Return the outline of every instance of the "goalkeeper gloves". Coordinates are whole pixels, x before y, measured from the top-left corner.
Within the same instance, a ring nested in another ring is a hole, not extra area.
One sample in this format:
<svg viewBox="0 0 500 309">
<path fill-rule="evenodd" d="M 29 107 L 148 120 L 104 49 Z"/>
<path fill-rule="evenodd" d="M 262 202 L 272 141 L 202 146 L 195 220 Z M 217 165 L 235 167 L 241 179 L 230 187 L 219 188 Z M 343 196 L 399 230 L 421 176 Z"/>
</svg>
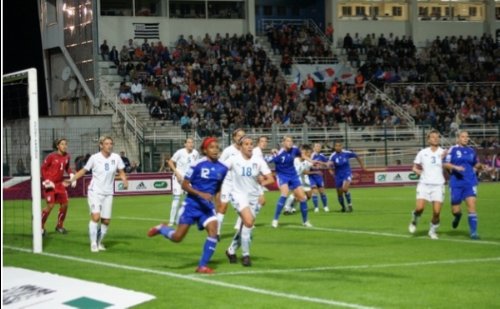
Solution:
<svg viewBox="0 0 500 309">
<path fill-rule="evenodd" d="M 71 187 L 74 188 L 76 187 L 77 183 L 77 181 L 75 180 L 71 182 Z M 73 173 L 70 173 L 70 179 L 73 179 L 74 175 Z"/>
<path fill-rule="evenodd" d="M 50 180 L 47 180 L 43 181 L 42 185 L 43 185 L 45 189 L 48 189 L 55 188 L 55 184 L 51 181 Z"/>
</svg>

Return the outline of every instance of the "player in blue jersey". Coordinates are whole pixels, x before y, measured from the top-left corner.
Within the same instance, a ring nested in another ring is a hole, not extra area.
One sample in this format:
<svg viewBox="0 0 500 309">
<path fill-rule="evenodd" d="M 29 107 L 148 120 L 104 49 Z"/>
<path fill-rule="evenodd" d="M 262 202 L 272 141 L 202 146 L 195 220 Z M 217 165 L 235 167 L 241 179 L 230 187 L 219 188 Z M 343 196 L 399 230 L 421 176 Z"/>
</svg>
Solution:
<svg viewBox="0 0 500 309">
<path fill-rule="evenodd" d="M 280 197 L 277 203 L 274 218 L 272 222 L 272 227 L 277 228 L 279 217 L 284 206 L 290 189 L 294 193 L 295 197 L 300 203 L 300 208 L 302 216 L 303 225 L 307 227 L 312 227 L 311 223 L 308 220 L 307 197 L 304 191 L 300 180 L 294 165 L 294 159 L 297 157 L 301 157 L 305 160 L 312 161 L 312 160 L 303 156 L 299 148 L 293 145 L 293 139 L 289 136 L 284 136 L 282 143 L 282 147 L 279 151 L 275 149 L 272 150 L 273 155 L 266 160 L 270 163 L 274 163 L 277 181 L 280 191 Z"/>
<path fill-rule="evenodd" d="M 325 192 L 324 184 L 323 171 L 320 169 L 312 167 L 311 169 L 311 173 L 308 175 L 310 183 L 312 195 L 312 199 L 314 207 L 314 211 L 317 212 L 319 211 L 318 204 L 318 193 L 320 195 L 324 211 L 327 212 L 329 211 L 328 205 L 327 196 Z M 313 152 L 311 158 L 312 160 L 319 161 L 324 163 L 328 162 L 328 158 L 321 153 L 322 146 L 321 143 L 315 143 L 313 146 Z"/>
<path fill-rule="evenodd" d="M 197 268 L 195 272 L 209 274 L 215 272 L 207 266 L 215 250 L 217 243 L 217 221 L 213 198 L 220 189 L 222 183 L 228 171 L 228 167 L 218 161 L 219 151 L 219 146 L 216 138 L 208 137 L 203 140 L 201 147 L 201 151 L 205 156 L 194 163 L 186 172 L 182 185 L 182 189 L 188 193 L 183 204 L 183 210 L 179 218 L 177 229 L 161 224 L 151 228 L 148 232 L 148 236 L 151 237 L 160 234 L 174 242 L 181 242 L 186 235 L 191 225 L 197 224 L 199 230 L 206 229 L 208 234 L 202 250 L 202 255 Z"/>
<path fill-rule="evenodd" d="M 335 176 L 335 184 L 337 191 L 338 200 L 341 206 L 341 212 L 351 212 L 353 211 L 351 195 L 349 191 L 350 185 L 352 181 L 352 173 L 349 161 L 351 158 L 355 158 L 358 162 L 361 168 L 364 170 L 366 170 L 362 161 L 355 152 L 344 150 L 341 142 L 336 142 L 334 148 L 335 151 L 332 153 L 328 160 L 331 167 L 333 167 Z M 344 201 L 344 200 L 344 194 L 347 202 L 347 208 Z"/>
<path fill-rule="evenodd" d="M 470 231 L 470 237 L 473 239 L 480 239 L 477 230 L 478 220 L 476 210 L 476 203 L 477 187 L 478 181 L 475 172 L 482 169 L 482 164 L 478 162 L 475 150 L 468 146 L 469 140 L 468 132 L 464 131 L 458 132 L 457 144 L 448 150 L 443 166 L 451 173 L 449 183 L 452 209 L 452 213 L 454 217 L 452 224 L 452 228 L 457 228 L 459 224 L 462 215 L 460 205 L 464 201 L 466 202 L 468 211 L 468 220 Z"/>
</svg>

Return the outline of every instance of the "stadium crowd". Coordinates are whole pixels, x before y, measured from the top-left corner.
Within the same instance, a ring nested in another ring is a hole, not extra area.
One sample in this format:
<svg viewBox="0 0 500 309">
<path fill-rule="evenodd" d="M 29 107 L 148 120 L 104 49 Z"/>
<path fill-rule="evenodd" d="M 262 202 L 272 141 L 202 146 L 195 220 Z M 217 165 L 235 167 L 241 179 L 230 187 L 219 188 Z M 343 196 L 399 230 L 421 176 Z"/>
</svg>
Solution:
<svg viewBox="0 0 500 309">
<path fill-rule="evenodd" d="M 173 48 L 146 40 L 141 45 L 130 39 L 122 48 L 118 64 L 118 74 L 124 78 L 119 95 L 124 103 L 144 103 L 148 105 L 153 118 L 170 120 L 186 129 L 196 129 L 201 136 L 216 135 L 230 125 L 238 127 L 270 128 L 273 124 L 290 125 L 302 124 L 334 127 L 340 123 L 363 126 L 404 125 L 384 104 L 378 96 L 364 88 L 334 80 L 331 84 L 317 83 L 309 75 L 296 87 L 287 85 L 278 67 L 272 64 L 260 43 L 251 34 L 230 36 L 227 32 L 225 36 L 208 34 L 200 41 L 180 36 Z M 497 123 L 499 119 L 499 90 L 495 87 L 485 87 L 473 83 L 499 80 L 500 68 L 496 61 L 499 55 L 497 45 L 488 34 L 481 37 L 438 37 L 425 48 L 417 49 L 410 38 L 390 35 L 367 35 L 362 41 L 357 33 L 352 39 L 348 33 L 344 39 L 344 47 L 349 59 L 359 70 L 362 81 L 369 81 L 386 89 L 386 93 L 409 112 L 418 124 L 430 125 L 444 132 L 452 132 L 464 123 Z M 331 50 L 324 51 L 317 35 L 310 28 L 283 25 L 267 29 L 267 34 L 276 53 L 287 55 L 331 55 Z M 394 82 L 413 83 L 443 83 L 422 87 L 391 87 Z M 473 87 L 456 85 L 452 82 L 471 82 Z"/>
</svg>

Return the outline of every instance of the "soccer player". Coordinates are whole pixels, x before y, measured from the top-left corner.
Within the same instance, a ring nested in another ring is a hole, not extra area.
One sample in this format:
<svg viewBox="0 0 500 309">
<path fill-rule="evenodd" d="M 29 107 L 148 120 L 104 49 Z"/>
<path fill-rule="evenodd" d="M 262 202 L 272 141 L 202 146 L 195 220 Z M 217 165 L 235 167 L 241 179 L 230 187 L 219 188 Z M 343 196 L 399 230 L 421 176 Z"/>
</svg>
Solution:
<svg viewBox="0 0 500 309">
<path fill-rule="evenodd" d="M 282 147 L 278 152 L 277 148 L 272 150 L 273 156 L 268 158 L 268 162 L 272 162 L 275 164 L 275 168 L 277 180 L 280 191 L 280 197 L 277 203 L 274 218 L 271 223 L 272 227 L 277 228 L 279 217 L 286 201 L 289 191 L 292 190 L 296 198 L 300 203 L 300 208 L 302 216 L 303 225 L 306 227 L 312 227 L 312 224 L 308 220 L 307 198 L 294 165 L 294 159 L 297 157 L 302 157 L 306 160 L 311 160 L 304 157 L 299 148 L 293 145 L 293 139 L 289 136 L 284 136 L 282 143 Z"/>
<path fill-rule="evenodd" d="M 220 191 L 216 199 L 217 205 L 217 219 L 218 223 L 217 232 L 217 239 L 220 240 L 221 230 L 225 214 L 227 210 L 227 206 L 230 200 L 230 195 L 232 191 L 232 181 L 230 173 L 225 178 Z M 238 128 L 233 131 L 232 136 L 232 144 L 224 149 L 219 159 L 221 162 L 225 162 L 230 157 L 238 155 L 240 152 L 238 142 L 245 134 L 245 130 Z"/>
<path fill-rule="evenodd" d="M 412 170 L 420 177 L 417 187 L 416 207 L 412 213 L 412 218 L 409 227 L 409 232 L 413 234 L 416 230 L 417 223 L 424 210 L 426 201 L 432 203 L 433 209 L 433 214 L 428 234 L 431 239 L 438 239 L 437 230 L 439 226 L 441 209 L 444 198 L 444 187 L 445 179 L 443 173 L 442 161 L 444 156 L 445 151 L 439 146 L 440 142 L 440 133 L 436 130 L 431 130 L 427 135 L 428 147 L 419 151 L 415 158 Z"/>
<path fill-rule="evenodd" d="M 83 168 L 74 175 L 68 182 L 75 181 L 84 175 L 88 171 L 92 171 L 92 178 L 88 188 L 88 203 L 90 211 L 89 232 L 91 252 L 105 251 L 106 249 L 102 242 L 108 230 L 111 219 L 115 176 L 117 172 L 123 183 L 123 189 L 128 189 L 128 181 L 125 172 L 125 165 L 119 155 L 112 152 L 113 148 L 113 141 L 111 137 L 107 136 L 102 136 L 99 140 L 100 151 L 91 156 Z"/>
<path fill-rule="evenodd" d="M 242 226 L 236 233 L 226 253 L 230 263 L 237 263 L 236 251 L 241 245 L 242 251 L 242 266 L 251 266 L 250 253 L 250 247 L 256 214 L 257 214 L 260 206 L 259 199 L 262 194 L 262 186 L 270 184 L 274 182 L 271 171 L 263 158 L 253 154 L 253 140 L 248 136 L 243 136 L 238 143 L 240 148 L 240 153 L 227 159 L 223 163 L 228 166 L 230 176 L 233 183 L 233 189 L 231 193 L 231 198 L 232 204 L 242 221 Z"/>
<path fill-rule="evenodd" d="M 355 152 L 344 150 L 341 142 L 336 142 L 334 146 L 334 151 L 331 155 L 328 160 L 329 165 L 334 168 L 335 178 L 335 183 L 337 191 L 338 200 L 341 206 L 341 212 L 352 212 L 353 210 L 352 204 L 351 195 L 349 191 L 350 185 L 352 181 L 352 173 L 349 161 L 352 158 L 356 158 L 361 168 L 364 170 L 366 170 L 362 161 Z M 346 208 L 344 200 L 344 194 L 347 201 L 347 208 Z"/>
<path fill-rule="evenodd" d="M 294 166 L 299 176 L 300 181 L 308 200 L 309 198 L 310 200 L 312 193 L 310 181 L 310 176 L 314 173 L 322 171 L 311 171 L 313 164 L 309 161 L 304 160 L 301 156 L 294 159 Z M 288 195 L 284 208 L 284 214 L 289 214 L 295 212 L 295 208 L 292 206 L 295 200 L 294 193 Z M 304 157 L 309 158 L 311 157 L 312 150 L 310 146 L 305 144 L 300 147 L 300 150 Z"/>
<path fill-rule="evenodd" d="M 258 138 L 257 145 L 253 148 L 252 152 L 252 156 L 261 157 L 265 162 L 265 158 L 263 152 L 267 147 L 268 143 L 268 137 L 266 136 L 261 136 Z M 268 190 L 264 186 L 260 186 L 261 192 L 256 210 L 257 210 L 257 212 L 264 206 L 266 201 L 265 200 L 264 191 Z M 239 230 L 241 226 L 242 222 L 241 221 L 241 217 L 238 216 L 234 227 L 237 230 Z"/>
<path fill-rule="evenodd" d="M 468 211 L 468 220 L 470 232 L 470 237 L 475 240 L 480 238 L 477 231 L 478 221 L 476 210 L 476 203 L 477 187 L 478 181 L 475 172 L 482 169 L 482 164 L 478 162 L 475 150 L 468 146 L 469 140 L 469 136 L 467 131 L 458 131 L 457 144 L 449 149 L 445 158 L 444 167 L 451 173 L 449 182 L 453 219 L 452 226 L 455 230 L 458 226 L 462 215 L 460 205 L 465 199 Z"/>
<path fill-rule="evenodd" d="M 168 225 L 173 226 L 177 221 L 176 217 L 181 196 L 184 192 L 181 187 L 185 173 L 189 169 L 190 165 L 199 159 L 199 153 L 194 147 L 194 140 L 191 138 L 187 138 L 184 144 L 184 148 L 177 150 L 168 162 L 168 165 L 174 174 L 172 178 L 172 188 L 173 198 L 171 206 L 170 216 Z"/>
<path fill-rule="evenodd" d="M 50 214 L 56 203 L 60 204 L 57 223 L 55 231 L 62 234 L 66 234 L 67 231 L 64 227 L 64 221 L 66 217 L 68 208 L 68 196 L 66 188 L 63 183 L 65 171 L 71 178 L 73 175 L 70 165 L 70 156 L 67 152 L 68 143 L 65 138 L 55 139 L 53 145 L 54 151 L 46 157 L 41 167 L 41 171 L 43 182 L 43 194 L 48 205 L 42 210 L 42 235 L 46 235 L 45 224 Z M 71 183 L 73 189 L 76 185 L 76 181 Z"/>
<path fill-rule="evenodd" d="M 217 243 L 217 218 L 215 213 L 214 198 L 216 194 L 220 189 L 222 183 L 227 173 L 228 168 L 218 160 L 219 154 L 219 145 L 216 138 L 212 137 L 206 137 L 201 144 L 201 152 L 204 156 L 193 164 L 186 173 L 182 185 L 182 189 L 187 192 L 187 196 L 183 204 L 183 210 L 180 215 L 178 224 L 176 229 L 162 224 L 152 227 L 148 232 L 148 236 L 152 237 L 160 234 L 167 238 L 173 242 L 177 243 L 182 241 L 188 232 L 191 225 L 196 224 L 199 230 L 206 229 L 208 235 L 203 246 L 202 255 L 195 272 L 209 274 L 215 272 L 207 266 L 215 250 Z"/>
<path fill-rule="evenodd" d="M 314 207 L 314 212 L 319 212 L 318 203 L 318 193 L 320 195 L 324 211 L 329 212 L 327 197 L 324 186 L 324 181 L 323 174 L 321 170 L 314 167 L 310 167 L 312 172 L 308 176 L 310 183 L 312 194 L 312 199 Z M 328 162 L 328 158 L 323 154 L 321 152 L 322 147 L 321 143 L 314 143 L 313 148 L 313 152 L 311 158 L 312 160 L 319 161 L 324 163 Z"/>
</svg>

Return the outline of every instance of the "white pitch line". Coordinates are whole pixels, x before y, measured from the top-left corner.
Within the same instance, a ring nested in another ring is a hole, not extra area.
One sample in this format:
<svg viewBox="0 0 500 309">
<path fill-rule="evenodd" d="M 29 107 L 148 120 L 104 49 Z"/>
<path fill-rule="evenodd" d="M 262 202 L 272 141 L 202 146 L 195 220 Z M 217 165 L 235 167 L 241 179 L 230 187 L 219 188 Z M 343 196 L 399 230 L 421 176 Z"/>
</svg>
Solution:
<svg viewBox="0 0 500 309">
<path fill-rule="evenodd" d="M 449 260 L 438 260 L 430 261 L 408 262 L 401 263 L 379 264 L 352 265 L 338 266 L 310 267 L 312 268 L 270 269 L 266 270 L 248 271 L 220 272 L 213 275 L 217 276 L 249 275 L 279 273 L 312 272 L 330 270 L 360 269 L 386 268 L 401 267 L 407 267 L 431 265 L 456 264 L 476 263 L 493 262 L 500 262 L 500 257 L 494 257 L 490 258 L 465 259 Z"/>
<path fill-rule="evenodd" d="M 210 277 L 214 277 L 213 275 L 193 276 L 164 271 L 160 271 L 146 268 L 125 265 L 99 261 L 90 259 L 86 259 L 72 256 L 43 252 L 40 255 L 66 260 L 95 265 L 113 268 L 152 274 L 162 276 L 164 276 L 206 284 L 213 286 L 215 285 L 226 288 L 236 289 L 259 294 L 296 300 L 333 306 L 358 309 L 375 309 L 375 307 L 371 307 L 358 304 L 319 298 L 298 295 L 294 294 L 270 291 L 268 290 L 242 285 L 234 284 L 208 279 Z M 29 253 L 33 253 L 30 249 L 8 246 L 4 246 L 3 248 Z"/>
<path fill-rule="evenodd" d="M 357 230 L 344 229 L 330 228 L 314 227 L 308 228 L 296 225 L 298 226 L 286 226 L 283 228 L 292 229 L 312 230 L 323 231 L 336 232 L 352 234 L 363 234 L 375 236 L 380 236 L 402 238 L 408 238 L 423 239 L 435 242 L 440 241 L 457 242 L 461 243 L 480 244 L 484 244 L 500 246 L 500 242 L 477 240 L 454 239 L 446 238 L 439 238 L 439 240 L 432 240 L 427 237 L 419 237 L 411 235 L 382 232 L 365 231 Z"/>
</svg>

